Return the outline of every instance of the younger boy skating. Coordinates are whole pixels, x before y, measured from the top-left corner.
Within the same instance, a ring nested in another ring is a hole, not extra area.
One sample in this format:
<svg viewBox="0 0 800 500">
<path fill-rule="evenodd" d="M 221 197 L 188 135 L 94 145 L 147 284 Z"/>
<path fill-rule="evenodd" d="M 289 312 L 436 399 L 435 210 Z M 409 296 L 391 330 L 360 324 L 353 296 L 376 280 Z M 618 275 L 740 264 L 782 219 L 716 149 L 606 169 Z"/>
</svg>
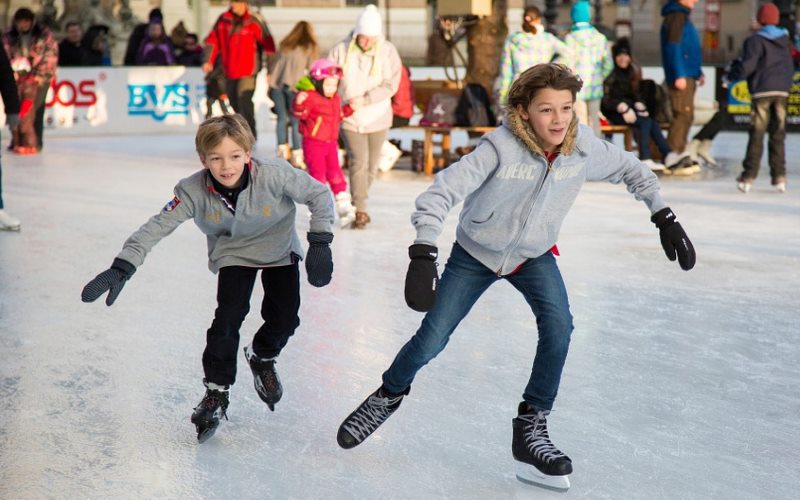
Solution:
<svg viewBox="0 0 800 500">
<path fill-rule="evenodd" d="M 631 154 L 595 136 L 590 128 L 579 124 L 572 107 L 583 82 L 564 65 L 543 63 L 524 71 L 512 85 L 508 95 L 507 117 L 502 126 L 484 137 L 474 151 L 438 174 L 433 185 L 416 199 L 416 209 L 411 218 L 416 230 L 416 239 L 409 249 L 410 263 L 406 277 L 405 298 L 411 309 L 427 312 L 419 329 L 400 351 L 383 375 L 382 385 L 346 418 L 338 430 L 337 441 L 344 449 L 359 445 L 399 408 L 418 371 L 444 349 L 452 333 L 481 295 L 494 283 L 503 278 L 523 294 L 536 318 L 539 339 L 530 377 L 512 424 L 512 453 L 517 463 L 518 479 L 560 489 L 569 488 L 568 475 L 573 471 L 571 459 L 556 447 L 550 439 L 547 420 L 557 394 L 573 327 L 566 289 L 556 262 L 556 245 L 560 227 L 585 181 L 623 182 L 637 199 L 645 202 L 660 233 L 661 243 L 670 261 L 677 258 L 682 269 L 689 270 L 696 264 L 693 246 L 661 196 L 656 175 Z M 463 200 L 455 242 L 440 283 L 435 265 L 438 255 L 437 240 L 449 211 Z"/>
<path fill-rule="evenodd" d="M 205 168 L 178 182 L 174 189 L 174 197 L 156 214 L 127 239 L 111 267 L 90 281 L 83 289 L 82 301 L 92 302 L 108 291 L 106 304 L 110 306 L 154 245 L 174 231 L 182 222 L 191 219 L 207 237 L 210 270 L 218 275 L 217 306 L 212 324 L 206 334 L 206 346 L 202 358 L 206 393 L 191 417 L 201 443 L 213 435 L 230 402 L 229 390 L 235 380 L 240 327 L 249 311 L 251 294 L 259 271 L 264 292 L 261 312 L 264 322 L 244 352 L 254 376 L 254 385 L 261 399 L 273 410 L 283 391 L 275 367 L 276 359 L 299 324 L 299 262 L 303 257 L 303 249 L 295 229 L 296 203 L 307 205 L 311 211 L 310 227 L 307 237 L 309 244 L 305 265 L 309 283 L 320 288 L 331 281 L 333 266 L 330 245 L 332 238 L 333 208 L 327 188 L 281 159 L 259 160 L 250 157 L 255 139 L 242 115 L 233 114 L 210 118 L 201 124 L 196 135 L 196 150 Z"/>
</svg>

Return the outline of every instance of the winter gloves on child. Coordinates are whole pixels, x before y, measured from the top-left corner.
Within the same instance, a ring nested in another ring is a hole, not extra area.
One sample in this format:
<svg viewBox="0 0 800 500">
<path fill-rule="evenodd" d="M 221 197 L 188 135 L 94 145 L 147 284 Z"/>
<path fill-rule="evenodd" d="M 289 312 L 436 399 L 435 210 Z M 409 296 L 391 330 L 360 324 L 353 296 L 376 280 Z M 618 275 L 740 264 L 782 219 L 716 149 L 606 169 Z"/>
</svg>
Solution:
<svg viewBox="0 0 800 500">
<path fill-rule="evenodd" d="M 409 247 L 410 260 L 405 282 L 405 299 L 409 307 L 416 311 L 423 312 L 429 311 L 435 303 L 439 279 L 436 264 L 438 253 L 437 247 L 424 244 L 414 244 Z"/>
<path fill-rule="evenodd" d="M 82 291 L 81 298 L 83 302 L 93 302 L 108 290 L 109 292 L 106 301 L 106 306 L 111 306 L 115 301 L 124 286 L 126 281 L 135 273 L 136 267 L 124 260 L 115 258 L 112 264 L 111 268 L 99 274 L 86 285 Z"/>
<path fill-rule="evenodd" d="M 660 236 L 661 244 L 666 254 L 670 261 L 676 261 L 676 255 L 681 268 L 688 271 L 694 267 L 696 259 L 695 251 L 691 242 L 670 208 L 666 207 L 652 215 L 651 220 L 660 231 Z"/>
<path fill-rule="evenodd" d="M 330 283 L 332 276 L 333 268 L 332 253 L 330 248 L 330 244 L 333 239 L 333 234 L 328 232 L 309 232 L 307 238 L 309 245 L 306 257 L 306 269 L 309 283 L 316 287 L 321 287 Z"/>
</svg>

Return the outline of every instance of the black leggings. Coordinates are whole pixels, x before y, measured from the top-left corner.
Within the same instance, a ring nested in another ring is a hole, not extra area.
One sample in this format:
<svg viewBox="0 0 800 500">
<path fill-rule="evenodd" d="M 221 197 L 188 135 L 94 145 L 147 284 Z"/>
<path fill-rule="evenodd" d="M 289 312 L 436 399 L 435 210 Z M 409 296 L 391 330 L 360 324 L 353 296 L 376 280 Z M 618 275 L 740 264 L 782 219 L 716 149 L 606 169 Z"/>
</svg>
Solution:
<svg viewBox="0 0 800 500">
<path fill-rule="evenodd" d="M 207 381 L 220 385 L 229 385 L 235 382 L 239 341 L 239 330 L 250 308 L 250 300 L 258 268 L 231 266 L 220 269 L 218 279 L 217 300 L 218 304 L 213 322 L 207 333 L 207 344 L 202 358 L 205 377 Z M 298 311 L 300 306 L 299 282 L 299 271 L 297 262 L 289 266 L 271 267 L 261 269 L 261 279 L 264 291 L 261 313 L 264 322 L 253 337 L 253 352 L 260 357 L 274 357 L 279 354 L 299 325 Z"/>
</svg>

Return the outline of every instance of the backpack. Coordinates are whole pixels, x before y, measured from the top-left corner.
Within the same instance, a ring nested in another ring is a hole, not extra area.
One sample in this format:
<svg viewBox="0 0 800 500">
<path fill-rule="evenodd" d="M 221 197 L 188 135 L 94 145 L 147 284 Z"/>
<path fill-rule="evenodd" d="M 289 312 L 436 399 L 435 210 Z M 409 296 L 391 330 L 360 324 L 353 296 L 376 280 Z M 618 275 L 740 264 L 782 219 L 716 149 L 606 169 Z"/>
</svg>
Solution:
<svg viewBox="0 0 800 500">
<path fill-rule="evenodd" d="M 646 79 L 640 81 L 639 86 L 640 94 L 644 102 L 651 117 L 659 124 L 670 123 L 672 120 L 672 112 L 669 95 L 664 85 L 658 85 L 652 80 Z"/>
<path fill-rule="evenodd" d="M 469 83 L 463 90 L 459 99 L 455 112 L 456 124 L 460 126 L 496 126 L 496 118 L 492 112 L 488 93 L 483 86 L 477 83 Z"/>
<path fill-rule="evenodd" d="M 437 92 L 432 94 L 427 104 L 424 115 L 419 124 L 423 126 L 444 127 L 451 127 L 456 125 L 455 112 L 458 102 L 458 97 L 448 92 Z"/>
</svg>

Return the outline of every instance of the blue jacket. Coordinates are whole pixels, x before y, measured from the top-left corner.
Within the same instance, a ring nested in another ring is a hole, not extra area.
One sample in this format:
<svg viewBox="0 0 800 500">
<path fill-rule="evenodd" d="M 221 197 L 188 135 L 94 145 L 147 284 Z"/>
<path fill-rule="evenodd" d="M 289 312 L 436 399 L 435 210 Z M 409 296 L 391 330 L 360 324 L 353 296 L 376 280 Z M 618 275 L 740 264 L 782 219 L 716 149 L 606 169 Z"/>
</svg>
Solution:
<svg viewBox="0 0 800 500">
<path fill-rule="evenodd" d="M 732 63 L 729 75 L 730 80 L 746 79 L 751 96 L 756 97 L 767 94 L 772 95 L 780 94 L 787 95 L 792 86 L 795 69 L 789 46 L 789 38 L 788 33 L 785 29 L 774 26 L 765 26 L 761 30 L 747 38 L 744 43 L 741 57 Z"/>
<path fill-rule="evenodd" d="M 666 81 L 672 86 L 677 78 L 690 78 L 699 79 L 702 75 L 702 51 L 698 33 L 690 19 L 691 10 L 674 0 L 670 0 L 662 9 L 661 13 L 664 18 L 661 28 L 660 35 L 662 58 Z"/>
<path fill-rule="evenodd" d="M 463 201 L 456 234 L 457 241 L 470 255 L 500 275 L 509 274 L 526 260 L 544 254 L 556 244 L 562 223 L 585 181 L 603 181 L 624 183 L 637 200 L 643 200 L 653 214 L 666 206 L 659 193 L 659 184 L 655 175 L 633 155 L 604 140 L 597 138 L 589 127 L 577 124 L 577 117 L 573 119 L 559 155 L 549 164 L 531 129 L 514 109 L 510 109 L 503 125 L 483 137 L 474 151 L 438 174 L 433 185 L 416 199 L 416 209 L 411 218 L 417 233 L 415 242 L 435 245 L 449 211 Z"/>
</svg>

